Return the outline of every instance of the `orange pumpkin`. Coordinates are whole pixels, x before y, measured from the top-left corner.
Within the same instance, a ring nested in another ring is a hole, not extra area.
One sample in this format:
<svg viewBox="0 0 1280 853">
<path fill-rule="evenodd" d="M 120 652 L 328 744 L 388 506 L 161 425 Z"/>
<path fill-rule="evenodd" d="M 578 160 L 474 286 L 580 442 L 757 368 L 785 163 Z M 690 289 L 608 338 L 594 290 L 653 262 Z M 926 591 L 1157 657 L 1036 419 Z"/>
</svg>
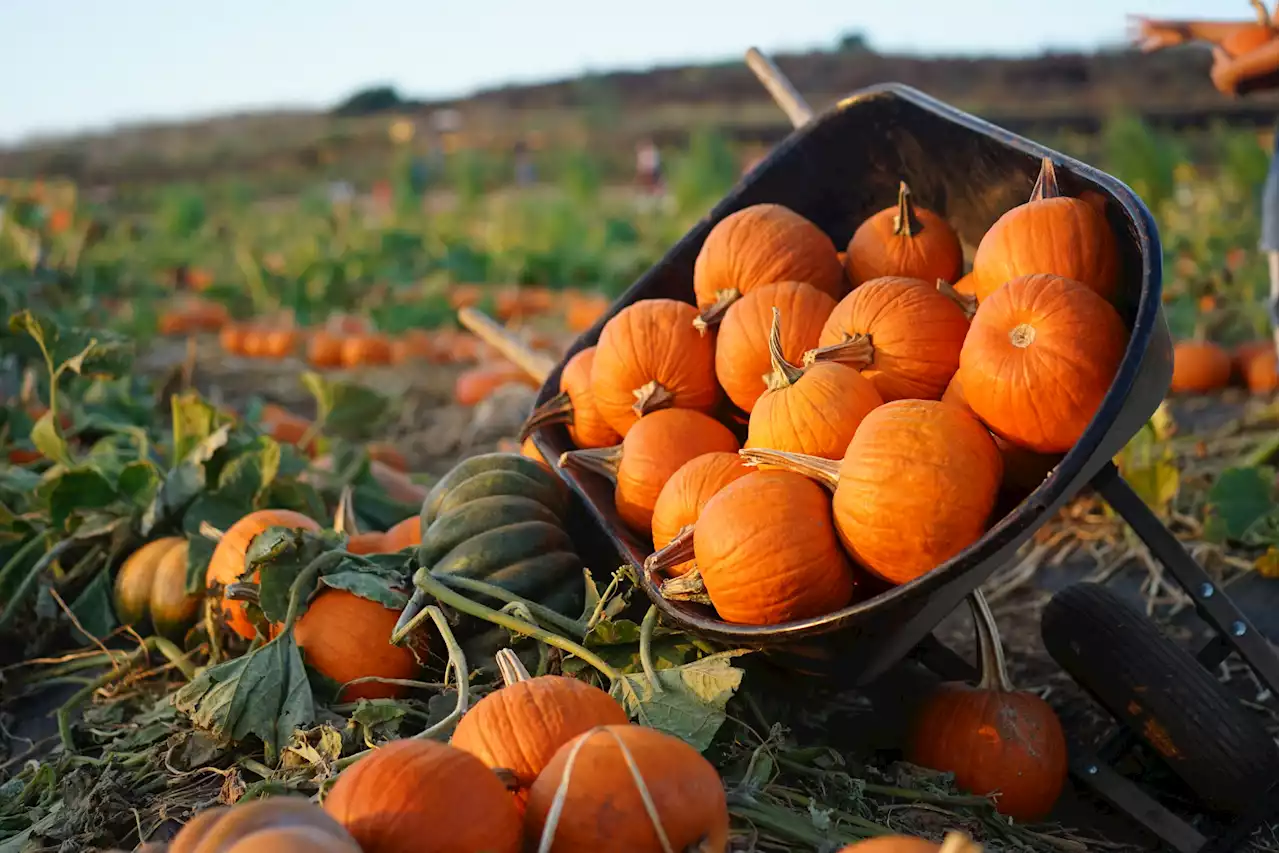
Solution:
<svg viewBox="0 0 1280 853">
<path fill-rule="evenodd" d="M 420 360 L 431 361 L 436 358 L 436 345 L 431 335 L 425 329 L 408 329 L 398 338 L 392 341 L 392 354 L 394 363 L 401 363 L 412 360 Z"/>
<path fill-rule="evenodd" d="M 302 797 L 278 796 L 228 807 L 220 806 L 201 811 L 183 827 L 167 846 L 168 853 L 307 853 L 362 853 L 354 840 L 342 826 L 319 807 Z"/>
<path fill-rule="evenodd" d="M 1247 386 L 1252 393 L 1259 395 L 1275 393 L 1280 379 L 1280 365 L 1277 361 L 1277 351 L 1274 341 L 1264 341 L 1243 345 L 1237 348 L 1233 364 L 1244 379 Z"/>
<path fill-rule="evenodd" d="M 932 211 L 915 204 L 907 184 L 904 180 L 899 186 L 897 203 L 874 214 L 862 223 L 854 233 L 847 247 L 845 267 L 851 283 L 856 287 L 867 280 L 889 276 L 905 277 L 933 281 L 940 278 L 953 282 L 962 271 L 963 255 L 958 237 L 946 220 Z"/>
<path fill-rule="evenodd" d="M 279 442 L 299 446 L 307 435 L 312 425 L 310 421 L 294 414 L 274 403 L 265 403 L 261 408 L 259 421 L 261 429 L 272 438 Z M 317 446 L 315 438 L 310 438 L 303 450 L 309 454 L 314 454 Z"/>
<path fill-rule="evenodd" d="M 925 574 L 979 540 L 994 507 L 1002 477 L 1002 459 L 989 433 L 977 419 L 958 406 L 938 401 L 900 400 L 876 408 L 862 421 L 841 461 L 761 449 L 743 450 L 742 456 L 758 464 L 776 465 L 817 478 L 835 491 L 832 507 L 839 539 L 856 562 L 889 583 L 901 585 Z M 782 517 L 789 523 L 795 517 L 789 512 Z"/>
<path fill-rule="evenodd" d="M 773 625 L 826 614 L 846 606 L 853 598 L 857 583 L 849 561 L 841 549 L 832 520 L 830 498 L 816 482 L 791 471 L 763 470 L 725 485 L 705 503 L 690 533 L 683 534 L 649 557 L 644 567 L 651 571 L 668 571 L 693 557 L 702 586 L 721 619 L 737 624 Z M 676 580 L 682 588 L 689 582 L 696 588 L 695 572 L 691 571 Z"/>
<path fill-rule="evenodd" d="M 1062 790 L 1068 771 L 1067 747 L 1060 721 L 1050 705 L 1034 693 L 1015 691 L 1008 678 L 995 622 L 980 592 L 970 597 L 979 643 L 983 677 L 976 688 L 960 683 L 944 684 L 918 711 L 908 743 L 907 758 L 917 765 L 954 774 L 958 786 L 977 795 L 997 794 L 997 810 L 1022 822 L 1040 820 L 1050 813 Z"/>
<path fill-rule="evenodd" d="M 514 801 L 498 777 L 472 754 L 431 740 L 403 739 L 387 743 L 343 771 L 324 802 L 324 810 L 346 828 L 365 853 L 518 853 L 521 846 L 521 820 Z"/>
<path fill-rule="evenodd" d="M 836 304 L 834 299 L 810 285 L 798 282 L 780 282 L 755 288 L 731 305 L 724 315 L 716 337 L 715 366 L 717 379 L 731 401 L 745 412 L 750 413 L 756 401 L 766 390 L 765 378 L 771 373 L 770 332 L 773 313 L 780 309 L 788 321 L 780 337 L 780 346 L 785 358 L 798 362 L 807 351 L 817 346 L 823 326 Z"/>
<path fill-rule="evenodd" d="M 402 473 L 408 471 L 408 464 L 403 454 L 393 445 L 387 442 L 370 442 L 366 447 L 366 452 L 371 460 L 380 462 L 393 469 Z"/>
<path fill-rule="evenodd" d="M 738 441 L 729 428 L 707 415 L 689 409 L 664 409 L 640 419 L 618 446 L 565 452 L 560 459 L 561 466 L 577 467 L 607 477 L 615 482 L 615 505 L 621 519 L 636 532 L 648 534 L 657 497 L 668 480 L 686 462 L 703 454 L 717 451 L 732 452 L 738 450 Z"/>
<path fill-rule="evenodd" d="M 1011 281 L 980 304 L 963 347 L 958 376 L 971 409 L 994 433 L 1022 447 L 1041 453 L 1065 453 L 1079 439 L 1104 397 L 1119 366 L 1127 341 L 1127 332 L 1117 311 L 1095 292 L 1080 283 L 1054 275 L 1028 275 Z"/>
<path fill-rule="evenodd" d="M 1062 454 L 1041 454 L 1018 446 L 993 433 L 992 438 L 1003 459 L 1003 486 L 1008 492 L 1019 496 L 1027 494 L 1037 488 L 1061 460 Z M 942 401 L 956 405 L 973 414 L 957 376 L 951 382 L 942 397 Z"/>
<path fill-rule="evenodd" d="M 700 334 L 691 324 L 698 311 L 692 306 L 670 299 L 649 299 L 634 303 L 613 316 L 602 329 L 591 364 L 591 388 L 599 415 L 623 438 L 642 416 L 656 410 L 671 407 L 711 412 L 720 400 L 720 390 L 715 377 L 714 336 Z"/>
<path fill-rule="evenodd" d="M 206 572 L 206 586 L 213 589 L 241 581 L 245 572 L 245 555 L 254 538 L 269 527 L 285 527 L 300 530 L 317 531 L 321 528 L 314 520 L 294 511 L 266 509 L 253 512 L 243 517 L 223 533 L 215 549 Z M 241 637 L 252 640 L 256 634 L 255 628 L 246 611 L 246 602 L 221 597 L 221 609 L 228 626 Z M 256 571 L 251 579 L 255 583 L 258 579 Z"/>
<path fill-rule="evenodd" d="M 260 358 L 265 354 L 267 343 L 267 331 L 258 325 L 249 324 L 244 327 L 242 342 L 242 352 L 245 357 Z"/>
<path fill-rule="evenodd" d="M 694 286 L 697 305 L 700 310 L 699 325 L 703 329 L 718 322 L 732 303 L 757 287 L 781 281 L 805 282 L 837 300 L 848 288 L 832 239 L 810 221 L 786 207 L 774 204 L 757 204 L 735 212 L 717 223 L 710 231 L 695 261 Z"/>
<path fill-rule="evenodd" d="M 387 365 L 391 363 L 391 350 L 390 341 L 383 335 L 372 333 L 351 335 L 342 341 L 340 355 L 341 366 L 348 368 L 367 366 Z"/>
<path fill-rule="evenodd" d="M 1115 296 L 1119 284 L 1120 262 L 1118 243 L 1106 218 L 1091 203 L 1061 195 L 1058 187 L 1054 164 L 1045 157 L 1029 201 L 1008 211 L 993 224 L 980 241 L 973 262 L 976 295 L 981 303 L 1009 280 L 1032 274 L 1052 274 L 1080 282 L 1108 300 Z"/>
<path fill-rule="evenodd" d="M 480 285 L 472 284 L 456 284 L 449 287 L 448 298 L 451 307 L 455 310 L 459 310 L 465 307 L 471 307 L 479 303 L 484 298 L 484 290 Z"/>
<path fill-rule="evenodd" d="M 620 442 L 621 436 L 603 418 L 597 409 L 591 386 L 591 373 L 596 347 L 587 347 L 575 354 L 564 366 L 559 383 L 560 393 L 535 408 L 522 428 L 520 437 L 523 442 L 534 430 L 556 423 L 564 423 L 574 444 L 581 449 L 611 446 Z"/>
<path fill-rule="evenodd" d="M 594 728 L 560 747 L 530 790 L 525 826 L 526 849 L 565 853 L 599 853 L 606 850 L 633 853 L 700 850 L 720 852 L 727 849 L 729 822 L 725 792 L 717 771 L 698 751 L 679 739 L 642 725 L 613 725 Z M 563 806 L 553 814 L 553 805 L 559 801 Z M 662 838 L 655 829 L 654 822 L 661 826 Z M 640 793 L 641 784 L 649 797 Z"/>
<path fill-rule="evenodd" d="M 239 324 L 229 323 L 219 331 L 219 343 L 224 352 L 234 355 L 244 355 L 245 328 Z"/>
<path fill-rule="evenodd" d="M 523 439 L 518 446 L 518 453 L 539 463 L 550 471 L 550 466 L 545 459 L 534 443 L 531 435 Z"/>
<path fill-rule="evenodd" d="M 340 684 L 360 678 L 413 679 L 420 670 L 413 652 L 405 647 L 391 645 L 389 641 L 400 613 L 379 603 L 341 589 L 323 588 L 294 625 L 295 640 L 307 664 L 323 675 Z M 403 685 L 381 682 L 367 682 L 346 687 L 339 696 L 340 702 L 353 702 L 359 699 L 397 698 L 406 694 L 409 689 Z"/>
<path fill-rule="evenodd" d="M 345 549 L 350 553 L 363 555 L 385 553 L 389 551 L 385 546 L 385 532 L 357 532 L 349 534 Z"/>
<path fill-rule="evenodd" d="M 384 539 L 383 544 L 386 553 L 396 553 L 406 548 L 418 545 L 421 541 L 421 523 L 418 514 L 405 519 L 388 529 L 383 535 Z"/>
<path fill-rule="evenodd" d="M 581 333 L 593 327 L 598 320 L 609 310 L 610 302 L 606 297 L 600 294 L 572 294 L 567 302 L 565 320 L 568 331 Z"/>
<path fill-rule="evenodd" d="M 457 403 L 466 406 L 474 406 L 489 398 L 497 389 L 508 384 L 519 384 L 531 387 L 537 387 L 535 383 L 523 369 L 507 361 L 496 364 L 484 365 L 469 369 L 460 374 L 455 381 L 454 398 Z"/>
<path fill-rule="evenodd" d="M 532 678 L 512 651 L 505 648 L 496 656 L 505 686 L 480 700 L 460 721 L 451 738 L 450 745 L 474 755 L 490 768 L 507 771 L 514 776 L 517 807 L 523 813 L 530 787 L 561 746 L 597 726 L 628 724 L 628 714 L 609 694 L 583 681 L 558 675 L 548 675 Z"/>
<path fill-rule="evenodd" d="M 746 447 L 761 447 L 837 459 L 842 457 L 858 426 L 866 415 L 884 402 L 873 383 L 853 368 L 838 363 L 818 362 L 804 369 L 794 366 L 784 356 L 779 344 L 781 321 L 779 311 L 775 307 L 769 343 L 773 371 L 768 377 L 768 388 L 751 412 Z"/>
<path fill-rule="evenodd" d="M 824 326 L 817 349 L 805 354 L 805 364 L 827 360 L 851 366 L 870 379 L 885 402 L 901 399 L 938 399 L 958 367 L 961 348 L 969 329 L 969 322 L 956 302 L 939 292 L 934 284 L 911 278 L 880 278 L 865 282 L 837 305 Z"/>
<path fill-rule="evenodd" d="M 1170 391 L 1177 393 L 1207 393 L 1223 389 L 1229 382 L 1232 368 L 1231 358 L 1223 348 L 1209 341 L 1183 341 L 1174 346 L 1174 368 Z"/>
<path fill-rule="evenodd" d="M 298 346 L 298 333 L 292 329 L 272 329 L 266 331 L 264 335 L 262 353 L 265 357 L 281 359 L 293 355 Z"/>
<path fill-rule="evenodd" d="M 321 368 L 333 368 L 341 366 L 343 346 L 345 338 L 325 330 L 317 330 L 311 334 L 307 342 L 306 357 L 309 364 Z"/>
<path fill-rule="evenodd" d="M 1228 56 L 1235 58 L 1254 51 L 1274 40 L 1277 35 L 1276 28 L 1262 23 L 1241 25 L 1217 44 Z"/>
<path fill-rule="evenodd" d="M 949 832 L 942 845 L 922 838 L 899 835 L 873 837 L 842 848 L 836 853 L 982 853 L 982 847 L 976 844 L 964 833 Z"/>
<path fill-rule="evenodd" d="M 737 452 L 710 452 L 695 457 L 679 467 L 662 488 L 654 505 L 651 522 L 654 550 L 661 550 L 688 528 L 694 525 L 707 501 L 731 482 L 752 473 L 752 469 L 744 465 Z M 668 574 L 681 575 L 693 568 L 694 561 L 690 560 L 668 567 Z"/>
</svg>

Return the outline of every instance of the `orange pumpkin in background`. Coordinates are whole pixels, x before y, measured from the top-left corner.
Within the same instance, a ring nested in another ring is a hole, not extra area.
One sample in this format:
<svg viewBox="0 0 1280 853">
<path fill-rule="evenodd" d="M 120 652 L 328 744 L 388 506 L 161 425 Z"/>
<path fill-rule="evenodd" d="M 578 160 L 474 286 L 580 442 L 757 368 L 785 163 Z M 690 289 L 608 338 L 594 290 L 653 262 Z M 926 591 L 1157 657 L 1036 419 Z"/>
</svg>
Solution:
<svg viewBox="0 0 1280 853">
<path fill-rule="evenodd" d="M 418 545 L 421 541 L 421 523 L 419 515 L 413 515 L 392 526 L 383 535 L 383 546 L 388 554 L 398 552 L 406 548 Z"/>
<path fill-rule="evenodd" d="M 299 446 L 311 428 L 312 423 L 306 419 L 296 415 L 274 403 L 265 403 L 260 410 L 260 428 L 278 442 Z M 303 451 L 313 456 L 318 446 L 312 437 Z"/>
<path fill-rule="evenodd" d="M 957 280 L 962 270 L 963 256 L 958 236 L 944 218 L 915 203 L 907 183 L 903 180 L 899 185 L 897 203 L 871 216 L 858 227 L 848 244 L 845 265 L 850 281 L 855 287 L 868 280 L 889 276 L 912 278 L 933 281 L 940 278 L 949 281 Z"/>
<path fill-rule="evenodd" d="M 620 442 L 621 437 L 601 416 L 595 402 L 591 384 L 591 373 L 596 347 L 585 347 L 570 358 L 563 368 L 559 382 L 560 393 L 534 409 L 522 428 L 520 438 L 524 440 L 537 429 L 557 423 L 564 423 L 571 439 L 577 448 L 591 448 L 611 446 Z"/>
<path fill-rule="evenodd" d="M 313 332 L 308 338 L 306 350 L 306 358 L 309 364 L 320 369 L 341 367 L 344 338 L 327 330 L 321 329 Z"/>
<path fill-rule="evenodd" d="M 390 341 L 384 336 L 373 332 L 365 334 L 353 334 L 342 341 L 340 356 L 341 366 L 348 368 L 391 364 L 392 356 Z"/>
<path fill-rule="evenodd" d="M 1227 352 L 1217 344 L 1206 341 L 1183 341 L 1174 346 L 1174 368 L 1170 391 L 1177 393 L 1206 393 L 1223 389 L 1230 380 L 1232 369 L 1231 359 Z"/>
<path fill-rule="evenodd" d="M 699 455 L 681 465 L 663 486 L 654 505 L 651 521 L 652 537 L 655 550 L 662 550 L 687 528 L 695 524 L 705 504 L 726 485 L 754 472 L 752 468 L 746 466 L 736 452 L 717 451 Z M 667 567 L 667 572 L 672 575 L 681 575 L 693 568 L 694 562 L 690 560 Z"/>
<path fill-rule="evenodd" d="M 478 366 L 467 370 L 457 376 L 455 383 L 454 400 L 463 406 L 474 406 L 486 400 L 498 389 L 508 384 L 518 384 L 530 387 L 537 387 L 534 382 L 522 368 L 508 362 L 503 362 L 495 364 Z"/>
<path fill-rule="evenodd" d="M 228 323 L 219 331 L 219 343 L 224 352 L 234 355 L 244 355 L 245 328 L 237 323 Z"/>
<path fill-rule="evenodd" d="M 1277 361 L 1277 352 L 1274 340 L 1268 340 L 1241 345 L 1235 351 L 1233 359 L 1233 368 L 1244 380 L 1246 385 L 1253 394 L 1264 395 L 1276 392 L 1280 375 L 1280 365 Z"/>
</svg>

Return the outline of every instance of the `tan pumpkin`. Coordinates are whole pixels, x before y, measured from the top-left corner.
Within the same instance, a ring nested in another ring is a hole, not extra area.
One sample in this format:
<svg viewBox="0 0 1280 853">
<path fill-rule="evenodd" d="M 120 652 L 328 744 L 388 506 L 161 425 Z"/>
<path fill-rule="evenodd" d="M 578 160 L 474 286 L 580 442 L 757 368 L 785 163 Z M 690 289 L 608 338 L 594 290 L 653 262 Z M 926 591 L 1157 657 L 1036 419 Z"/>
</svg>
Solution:
<svg viewBox="0 0 1280 853">
<path fill-rule="evenodd" d="M 361 853 L 361 849 L 348 832 L 322 809 L 302 797 L 278 796 L 228 807 L 222 806 L 204 810 L 183 826 L 167 847 L 168 853 Z"/>
<path fill-rule="evenodd" d="M 185 537 L 166 537 L 146 544 L 127 558 L 117 574 L 114 591 L 115 614 L 120 622 L 144 630 L 149 624 L 160 635 L 179 641 L 198 617 L 202 595 L 186 593 L 188 543 Z"/>
<path fill-rule="evenodd" d="M 963 256 L 959 238 L 946 220 L 934 212 L 916 204 L 906 181 L 901 181 L 899 186 L 897 203 L 872 215 L 860 225 L 851 238 L 846 251 L 846 271 L 854 288 L 866 281 L 887 276 L 894 276 L 934 281 L 940 278 L 949 281 L 957 280 L 962 270 Z"/>
<path fill-rule="evenodd" d="M 693 526 L 706 503 L 726 485 L 753 472 L 752 468 L 746 466 L 736 452 L 712 452 L 697 456 L 681 465 L 662 488 L 655 503 L 651 520 L 652 536 L 655 550 L 661 550 L 687 529 Z M 690 560 L 668 567 L 667 572 L 673 575 L 683 574 L 693 568 L 694 562 Z"/>
<path fill-rule="evenodd" d="M 534 409 L 522 428 L 519 438 L 522 442 L 536 430 L 555 423 L 565 423 L 571 439 L 577 448 L 591 448 L 611 446 L 619 442 L 622 437 L 604 419 L 597 408 L 591 385 L 591 373 L 596 347 L 587 347 L 577 353 L 565 363 L 559 382 L 560 393 Z"/>
</svg>

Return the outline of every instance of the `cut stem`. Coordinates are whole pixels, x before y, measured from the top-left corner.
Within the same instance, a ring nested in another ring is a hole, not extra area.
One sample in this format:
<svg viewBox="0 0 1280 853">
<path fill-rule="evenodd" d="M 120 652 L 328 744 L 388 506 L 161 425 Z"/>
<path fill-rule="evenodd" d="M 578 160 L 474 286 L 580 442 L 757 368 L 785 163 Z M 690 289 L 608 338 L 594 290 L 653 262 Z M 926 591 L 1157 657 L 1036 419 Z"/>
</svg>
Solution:
<svg viewBox="0 0 1280 853">
<path fill-rule="evenodd" d="M 495 657 L 500 674 L 503 680 L 504 686 L 509 687 L 520 682 L 530 680 L 530 674 L 512 649 L 504 648 L 499 651 Z"/>
<path fill-rule="evenodd" d="M 549 425 L 560 424 L 570 425 L 574 423 L 574 411 L 571 399 L 568 392 L 562 391 L 534 409 L 522 426 L 517 437 L 518 442 L 523 442 L 535 431 Z"/>
<path fill-rule="evenodd" d="M 616 482 L 623 451 L 622 444 L 609 447 L 574 450 L 562 453 L 559 460 L 560 467 L 590 472 Z"/>
<path fill-rule="evenodd" d="M 694 525 L 687 525 L 665 546 L 647 557 L 644 563 L 644 568 L 651 576 L 660 573 L 665 573 L 675 566 L 690 560 L 694 559 Z"/>
<path fill-rule="evenodd" d="M 762 377 L 769 391 L 777 391 L 795 384 L 804 373 L 803 369 L 789 363 L 786 359 L 782 350 L 780 320 L 780 313 L 776 305 L 772 310 L 772 318 L 768 343 L 772 367 L 772 372 Z"/>
<path fill-rule="evenodd" d="M 681 575 L 663 581 L 659 590 L 661 595 L 668 600 L 691 601 L 697 603 L 713 606 L 713 602 L 706 590 L 705 583 L 697 566 Z"/>
<path fill-rule="evenodd" d="M 631 408 L 638 418 L 642 417 L 655 411 L 672 407 L 675 402 L 675 396 L 654 379 L 639 388 L 633 390 L 633 396 L 637 399 Z"/>
<path fill-rule="evenodd" d="M 968 597 L 975 625 L 979 648 L 979 656 L 981 667 L 981 679 L 978 685 L 978 689 L 1001 692 L 1015 692 L 1008 675 L 998 630 L 993 615 L 981 590 L 975 590 Z"/>
<path fill-rule="evenodd" d="M 743 296 L 741 292 L 735 288 L 717 291 L 717 299 L 713 304 L 703 311 L 693 320 L 693 324 L 700 334 L 705 335 L 708 329 L 719 324 L 731 305 Z"/>
<path fill-rule="evenodd" d="M 942 844 L 939 848 L 938 853 L 983 853 L 983 847 L 976 843 L 965 833 L 958 831 L 949 831 L 945 837 Z"/>
<path fill-rule="evenodd" d="M 749 466 L 777 468 L 801 474 L 815 480 L 834 491 L 839 481 L 840 461 L 804 454 L 757 448 L 739 449 L 739 455 Z"/>
<path fill-rule="evenodd" d="M 1042 160 L 1041 169 L 1033 188 L 1029 201 L 1037 201 L 1052 198 L 1062 197 L 1056 175 L 1056 168 L 1050 158 L 1046 156 Z"/>
<path fill-rule="evenodd" d="M 900 181 L 896 213 L 893 220 L 894 234 L 901 237 L 913 237 L 924 228 L 915 213 L 911 191 L 905 181 Z"/>
<path fill-rule="evenodd" d="M 353 505 L 353 487 L 349 484 L 343 487 L 335 514 L 334 527 L 335 532 L 349 536 L 354 536 L 360 533 Z"/>
<path fill-rule="evenodd" d="M 803 365 L 809 366 L 818 361 L 834 362 L 847 365 L 860 370 L 873 364 L 875 354 L 871 336 L 867 334 L 860 334 L 852 336 L 845 334 L 843 340 L 835 344 L 810 350 L 804 354 Z"/>
<path fill-rule="evenodd" d="M 951 283 L 939 277 L 936 287 L 939 292 L 951 299 L 960 307 L 966 318 L 971 320 L 976 313 L 978 302 L 976 295 L 960 293 Z"/>
</svg>

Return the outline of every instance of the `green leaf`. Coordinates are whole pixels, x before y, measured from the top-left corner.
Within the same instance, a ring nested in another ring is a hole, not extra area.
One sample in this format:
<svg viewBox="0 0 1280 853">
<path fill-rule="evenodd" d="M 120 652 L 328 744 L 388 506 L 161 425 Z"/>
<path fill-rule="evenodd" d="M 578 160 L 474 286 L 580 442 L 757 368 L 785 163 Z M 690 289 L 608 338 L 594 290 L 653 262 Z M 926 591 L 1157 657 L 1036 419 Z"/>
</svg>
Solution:
<svg viewBox="0 0 1280 853">
<path fill-rule="evenodd" d="M 86 631 L 98 638 L 106 637 L 116 628 L 118 623 L 112 606 L 112 582 L 110 566 L 104 566 L 70 606 L 70 610 Z M 79 640 L 88 640 L 82 636 Z"/>
<path fill-rule="evenodd" d="M 234 501 L 223 495 L 205 492 L 196 497 L 184 514 L 182 527 L 189 541 L 187 572 L 187 593 L 196 594 L 205 588 L 206 572 L 213 553 L 216 547 L 216 543 L 200 534 L 200 525 L 204 522 L 219 530 L 225 531 L 252 510 L 252 506 Z"/>
<path fill-rule="evenodd" d="M 395 575 L 388 577 L 372 570 L 347 570 L 323 575 L 321 579 L 322 584 L 332 588 L 344 590 L 358 596 L 380 604 L 389 609 L 400 611 L 408 604 L 408 595 L 394 587 L 405 583 L 405 577 Z"/>
<path fill-rule="evenodd" d="M 1212 542 L 1234 542 L 1251 546 L 1275 543 L 1277 526 L 1276 475 L 1274 470 L 1258 467 L 1229 468 L 1222 471 L 1208 493 L 1205 508 L 1205 538 Z"/>
<path fill-rule="evenodd" d="M 266 618 L 274 624 L 284 621 L 288 610 L 291 587 L 300 573 L 317 561 L 322 561 L 318 574 L 334 570 L 345 561 L 357 560 L 339 548 L 340 536 L 333 531 L 310 532 L 271 526 L 256 537 L 245 555 L 245 574 L 257 572 L 259 576 L 259 606 Z M 308 600 L 314 590 L 307 590 L 303 596 L 303 602 Z"/>
<path fill-rule="evenodd" d="M 181 462 L 168 473 L 141 519 L 141 532 L 145 536 L 172 516 L 181 511 L 205 489 L 207 481 L 205 466 L 214 453 L 226 445 L 229 438 L 229 427 L 225 425 L 211 432 L 189 450 Z"/>
<path fill-rule="evenodd" d="M 305 372 L 302 377 L 303 384 L 315 399 L 317 407 L 317 422 L 324 434 L 352 440 L 359 440 L 376 434 L 390 407 L 390 399 L 364 384 L 329 380 L 314 372 Z"/>
<path fill-rule="evenodd" d="M 154 499 L 162 480 L 160 470 L 150 461 L 136 461 L 130 463 L 123 468 L 117 480 L 117 487 L 120 494 L 137 508 L 142 509 L 148 506 Z"/>
<path fill-rule="evenodd" d="M 282 454 L 280 444 L 268 436 L 258 436 L 251 445 L 227 462 L 219 475 L 218 486 L 219 493 L 254 506 L 258 505 L 267 490 L 275 480 L 279 472 Z"/>
<path fill-rule="evenodd" d="M 317 421 L 322 423 L 326 420 L 334 405 L 333 385 L 326 380 L 322 375 L 314 371 L 305 371 L 299 379 L 315 400 L 317 409 Z"/>
<path fill-rule="evenodd" d="M 70 467 L 75 463 L 52 410 L 45 413 L 35 424 L 32 428 L 30 436 L 33 444 L 45 457 L 58 464 Z"/>
<path fill-rule="evenodd" d="M 1126 481 L 1151 509 L 1159 516 L 1166 516 L 1180 489 L 1180 474 L 1172 447 L 1159 437 L 1168 428 L 1162 419 L 1154 418 L 1139 430 L 1117 456 L 1115 461 Z"/>
<path fill-rule="evenodd" d="M 643 673 L 626 674 L 613 687 L 612 694 L 638 722 L 682 739 L 700 751 L 706 750 L 726 718 L 725 710 L 727 703 L 741 684 L 743 670 L 730 664 L 732 659 L 748 652 L 737 650 L 712 655 L 684 665 L 657 671 L 656 676 L 663 692 L 656 691 Z"/>
<path fill-rule="evenodd" d="M 105 507 L 115 501 L 117 496 L 112 484 L 95 469 L 86 466 L 62 472 L 52 490 L 49 499 L 50 515 L 53 526 L 61 529 L 70 517 L 79 510 L 98 509 Z"/>
<path fill-rule="evenodd" d="M 349 717 L 348 728 L 354 730 L 361 741 L 370 745 L 378 741 L 396 737 L 401 723 L 408 712 L 408 708 L 397 700 L 389 699 L 360 699 Z"/>
<path fill-rule="evenodd" d="M 195 392 L 182 393 L 171 397 L 172 426 L 173 434 L 172 458 L 175 464 L 185 459 L 196 447 L 213 433 L 223 416 Z"/>
<path fill-rule="evenodd" d="M 600 619 L 584 639 L 584 644 L 617 670 L 626 673 L 640 672 L 642 668 L 638 647 L 640 628 L 636 622 L 623 619 L 614 620 L 607 617 Z M 690 637 L 683 633 L 659 627 L 654 632 L 651 649 L 651 658 L 656 670 L 680 666 L 695 656 L 698 650 Z M 575 658 L 570 658 L 563 663 L 565 671 L 571 673 L 588 670 L 590 666 Z"/>
</svg>

